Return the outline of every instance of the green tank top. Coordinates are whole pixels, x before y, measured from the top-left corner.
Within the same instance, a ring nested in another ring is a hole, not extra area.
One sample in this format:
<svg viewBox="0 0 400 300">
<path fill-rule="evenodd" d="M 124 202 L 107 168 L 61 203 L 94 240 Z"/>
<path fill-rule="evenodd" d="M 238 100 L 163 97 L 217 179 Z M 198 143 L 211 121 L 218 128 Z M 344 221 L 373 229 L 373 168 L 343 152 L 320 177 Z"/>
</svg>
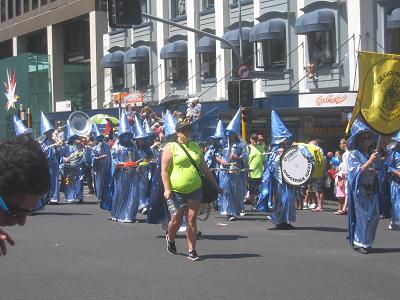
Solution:
<svg viewBox="0 0 400 300">
<path fill-rule="evenodd" d="M 250 178 L 261 178 L 263 173 L 263 155 L 255 146 L 251 145 L 249 145 L 249 168 L 253 170 L 250 174 Z"/>
<path fill-rule="evenodd" d="M 186 154 L 182 149 L 177 143 L 173 142 L 174 143 L 170 143 L 172 156 L 172 161 L 169 167 L 168 173 L 170 178 L 171 190 L 180 193 L 190 193 L 202 187 L 202 183 L 201 179 L 195 168 L 190 161 Z M 194 142 L 190 141 L 188 145 L 182 144 L 188 152 L 197 165 L 199 165 L 201 160 L 202 154 L 200 147 Z"/>
</svg>

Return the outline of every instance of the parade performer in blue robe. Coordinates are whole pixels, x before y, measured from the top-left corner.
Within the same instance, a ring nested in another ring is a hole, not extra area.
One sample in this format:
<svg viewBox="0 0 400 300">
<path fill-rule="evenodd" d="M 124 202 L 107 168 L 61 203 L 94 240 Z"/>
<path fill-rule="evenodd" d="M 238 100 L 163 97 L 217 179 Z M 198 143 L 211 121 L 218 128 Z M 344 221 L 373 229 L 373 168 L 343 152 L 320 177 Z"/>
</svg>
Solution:
<svg viewBox="0 0 400 300">
<path fill-rule="evenodd" d="M 221 214 L 227 216 L 228 221 L 234 221 L 244 210 L 244 198 L 246 193 L 247 181 L 247 173 L 238 171 L 236 173 L 234 170 L 240 170 L 248 167 L 248 155 L 246 146 L 240 139 L 241 117 L 241 111 L 239 109 L 226 129 L 226 135 L 228 138 L 227 146 L 218 154 L 217 162 L 224 168 L 231 168 L 233 171 L 219 171 L 219 183 L 224 193 L 219 196 L 218 202 Z"/>
<path fill-rule="evenodd" d="M 96 144 L 92 150 L 92 170 L 94 181 L 95 194 L 97 198 L 100 202 L 100 208 L 111 211 L 111 194 L 110 187 L 112 178 L 111 173 L 111 155 L 110 148 L 108 143 L 104 142 L 104 136 L 99 130 L 98 126 L 94 123 L 93 128 L 94 136 Z"/>
<path fill-rule="evenodd" d="M 138 172 L 136 167 L 125 167 L 120 164 L 124 163 L 137 161 L 137 147 L 133 140 L 133 135 L 131 126 L 129 124 L 126 113 L 123 111 L 120 117 L 120 122 L 118 130 L 118 141 L 120 142 L 114 144 L 111 150 L 112 163 L 114 164 L 113 183 L 113 191 L 111 212 L 112 220 L 113 220 L 125 223 L 131 223 L 136 221 L 136 215 L 138 210 L 140 193 L 139 186 L 139 179 Z"/>
<path fill-rule="evenodd" d="M 270 148 L 272 153 L 268 158 L 265 171 L 263 175 L 263 180 L 261 186 L 261 194 L 266 186 L 269 190 L 268 195 L 268 201 L 271 205 L 272 210 L 270 217 L 271 222 L 275 225 L 275 230 L 290 230 L 295 228 L 291 223 L 296 221 L 295 194 L 295 187 L 286 183 L 283 179 L 280 163 L 280 159 L 285 149 L 286 149 L 292 144 L 292 135 L 283 123 L 279 116 L 275 111 L 271 111 L 271 131 L 272 139 Z"/>
<path fill-rule="evenodd" d="M 52 125 L 46 117 L 42 111 L 41 113 L 41 134 L 44 138 L 43 142 L 41 142 L 41 146 L 43 151 L 46 155 L 48 160 L 49 165 L 50 177 L 50 190 L 48 194 L 47 192 L 38 204 L 42 206 L 47 203 L 58 203 L 60 200 L 60 166 L 62 159 L 61 147 L 62 145 L 60 141 L 55 141 L 53 137 L 54 130 Z"/>
<path fill-rule="evenodd" d="M 396 136 L 391 139 L 394 143 L 394 147 L 388 157 L 388 171 L 390 179 L 390 191 L 392 207 L 392 219 L 389 225 L 389 230 L 400 230 L 400 130 Z"/>
<path fill-rule="evenodd" d="M 374 151 L 372 146 L 376 141 L 376 136 L 375 132 L 357 118 L 351 128 L 351 135 L 347 142 L 348 148 L 350 152 L 348 160 L 348 196 L 349 218 L 349 240 L 354 250 L 364 254 L 368 253 L 374 241 L 379 219 L 379 187 L 376 169 L 376 163 L 379 158 L 378 152 Z"/>
<path fill-rule="evenodd" d="M 67 121 L 65 136 L 67 143 L 63 148 L 62 152 L 63 156 L 63 166 L 62 164 L 63 172 L 63 185 L 65 197 L 66 202 L 75 202 L 82 203 L 84 198 L 83 191 L 83 184 L 84 176 L 83 169 L 84 151 L 84 147 L 80 144 L 79 140 L 79 136 L 75 135 L 70 126 L 69 122 Z"/>
<path fill-rule="evenodd" d="M 140 161 L 138 170 L 140 195 L 139 206 L 138 208 L 141 213 L 146 214 L 148 210 L 150 193 L 150 170 L 149 163 L 153 158 L 153 153 L 151 149 L 149 144 L 151 139 L 152 134 L 146 133 L 144 129 L 140 119 L 136 115 L 134 126 L 134 138 L 138 149 L 137 152 L 137 160 Z"/>
</svg>

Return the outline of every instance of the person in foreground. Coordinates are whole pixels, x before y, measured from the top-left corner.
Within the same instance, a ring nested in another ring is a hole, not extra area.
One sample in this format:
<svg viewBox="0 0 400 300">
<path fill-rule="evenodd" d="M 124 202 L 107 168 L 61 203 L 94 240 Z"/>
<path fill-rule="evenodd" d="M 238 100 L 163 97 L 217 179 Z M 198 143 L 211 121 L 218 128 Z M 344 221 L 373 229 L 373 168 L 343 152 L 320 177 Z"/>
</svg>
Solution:
<svg viewBox="0 0 400 300">
<path fill-rule="evenodd" d="M 40 198 L 50 189 L 50 177 L 49 168 L 46 156 L 37 142 L 31 138 L 25 135 L 21 135 L 0 141 L 0 226 L 5 226 L 24 225 L 26 220 L 27 215 L 34 211 Z M 0 228 L 0 256 L 7 254 L 6 243 L 14 246 L 14 242 L 10 235 Z"/>
<path fill-rule="evenodd" d="M 167 201 L 171 216 L 166 237 L 167 247 L 167 251 L 171 254 L 177 254 L 175 242 L 176 233 L 179 229 L 185 213 L 187 222 L 186 233 L 188 248 L 188 259 L 195 261 L 200 259 L 196 251 L 197 225 L 197 215 L 203 198 L 202 181 L 196 169 L 191 162 L 183 148 L 187 151 L 202 172 L 220 193 L 221 190 L 212 174 L 206 166 L 200 147 L 195 142 L 190 141 L 191 125 L 186 121 L 181 121 L 176 124 L 176 130 L 177 142 L 172 142 L 167 144 L 162 153 L 161 166 L 161 175 L 164 188 L 164 196 Z"/>
<path fill-rule="evenodd" d="M 377 173 L 375 168 L 378 157 L 378 152 L 372 150 L 372 146 L 376 141 L 376 134 L 366 125 L 357 118 L 351 128 L 351 136 L 347 142 L 350 152 L 348 160 L 348 185 L 349 191 L 348 195 L 349 215 L 349 241 L 354 250 L 366 255 L 370 250 L 374 241 L 379 219 L 379 189 L 377 177 Z"/>
</svg>

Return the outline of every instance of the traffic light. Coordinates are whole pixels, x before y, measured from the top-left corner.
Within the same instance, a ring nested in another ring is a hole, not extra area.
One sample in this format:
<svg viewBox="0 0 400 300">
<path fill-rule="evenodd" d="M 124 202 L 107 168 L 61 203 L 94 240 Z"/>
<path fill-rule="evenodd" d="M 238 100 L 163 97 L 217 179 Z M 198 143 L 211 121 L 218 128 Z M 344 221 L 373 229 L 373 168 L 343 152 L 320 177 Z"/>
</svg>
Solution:
<svg viewBox="0 0 400 300">
<path fill-rule="evenodd" d="M 123 66 L 119 66 L 117 67 L 113 67 L 112 70 L 112 92 L 117 93 L 115 92 L 120 92 L 124 91 L 125 84 L 124 75 L 124 68 Z"/>
<path fill-rule="evenodd" d="M 108 8 L 109 26 L 112 28 L 123 28 L 130 27 L 133 25 L 137 25 L 142 23 L 141 0 L 108 0 Z"/>
<path fill-rule="evenodd" d="M 240 103 L 241 107 L 253 107 L 253 81 L 251 80 L 240 80 Z"/>
<path fill-rule="evenodd" d="M 245 107 L 247 108 L 242 108 L 242 119 L 244 123 L 251 123 L 252 117 L 252 112 L 251 108 L 249 108 Z"/>
<path fill-rule="evenodd" d="M 239 106 L 239 86 L 237 81 L 229 81 L 228 84 L 228 104 L 229 108 L 233 109 L 237 109 Z"/>
</svg>

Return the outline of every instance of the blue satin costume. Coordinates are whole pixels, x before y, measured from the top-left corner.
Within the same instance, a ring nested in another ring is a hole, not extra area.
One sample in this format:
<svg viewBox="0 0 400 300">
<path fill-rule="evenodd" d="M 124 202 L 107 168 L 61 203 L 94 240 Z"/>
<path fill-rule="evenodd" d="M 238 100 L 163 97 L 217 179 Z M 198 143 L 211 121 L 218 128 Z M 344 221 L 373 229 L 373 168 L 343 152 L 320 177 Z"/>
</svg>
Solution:
<svg viewBox="0 0 400 300">
<path fill-rule="evenodd" d="M 218 202 L 221 214 L 229 216 L 239 216 L 241 211 L 244 209 L 244 197 L 246 192 L 247 182 L 247 173 L 243 172 L 238 173 L 219 172 L 219 184 L 223 191 L 218 198 Z M 236 162 L 236 168 L 240 169 L 248 167 L 248 154 L 246 150 L 246 146 L 240 142 L 235 142 L 230 145 L 230 147 L 226 147 L 217 155 L 227 162 Z M 241 158 L 234 161 L 230 161 L 230 154 L 232 153 Z"/>
<path fill-rule="evenodd" d="M 150 167 L 151 166 L 148 165 L 144 166 L 140 166 L 138 169 L 140 196 L 139 197 L 139 205 L 138 209 L 141 210 L 145 208 L 148 208 L 149 204 L 150 192 Z M 153 154 L 149 146 L 145 146 L 141 148 L 138 147 L 137 154 L 137 160 L 144 159 L 151 159 Z"/>
<path fill-rule="evenodd" d="M 392 224 L 400 226 L 400 179 L 397 175 L 393 174 L 390 178 L 391 178 L 390 183 L 390 191 L 392 207 Z M 388 172 L 390 173 L 394 171 L 400 171 L 400 150 L 395 149 L 389 157 L 389 163 Z"/>
<path fill-rule="evenodd" d="M 50 174 L 50 191 L 44 195 L 39 203 L 39 207 L 50 201 L 52 203 L 58 203 L 60 200 L 60 181 L 59 183 L 61 154 L 58 146 L 54 145 L 54 141 L 47 138 L 41 145 L 42 149 L 46 156 L 48 161 Z"/>
<path fill-rule="evenodd" d="M 97 198 L 100 202 L 100 208 L 111 211 L 111 192 L 110 187 L 112 178 L 111 173 L 111 155 L 110 148 L 108 143 L 100 142 L 92 148 L 92 170 L 94 181 L 95 194 Z M 96 159 L 99 157 L 105 155 L 108 157 L 104 159 Z"/>
<path fill-rule="evenodd" d="M 136 215 L 138 210 L 140 193 L 139 186 L 139 177 L 137 168 L 125 168 L 115 167 L 116 164 L 131 161 L 137 161 L 137 145 L 131 144 L 127 147 L 122 145 L 119 143 L 115 143 L 111 150 L 111 155 L 115 170 L 113 174 L 113 191 L 111 213 L 112 219 L 120 222 L 129 223 L 136 221 Z"/>
<path fill-rule="evenodd" d="M 70 168 L 66 169 L 64 162 L 63 168 L 64 176 L 64 180 L 63 184 L 64 186 L 65 200 L 68 202 L 79 201 L 83 201 L 83 180 L 84 178 L 82 164 L 80 164 L 74 168 Z M 63 147 L 62 153 L 64 158 L 67 158 L 74 153 L 78 151 L 83 151 L 84 149 L 75 145 L 70 145 L 68 144 Z M 65 181 L 65 176 L 69 176 L 69 180 L 68 185 Z"/>
<path fill-rule="evenodd" d="M 374 241 L 379 219 L 379 186 L 377 176 L 373 175 L 369 172 L 361 172 L 361 168 L 368 160 L 372 152 L 367 154 L 364 153 L 356 148 L 350 151 L 348 162 L 348 195 L 349 217 L 349 240 L 351 244 L 358 247 L 367 248 L 371 247 Z"/>
</svg>

